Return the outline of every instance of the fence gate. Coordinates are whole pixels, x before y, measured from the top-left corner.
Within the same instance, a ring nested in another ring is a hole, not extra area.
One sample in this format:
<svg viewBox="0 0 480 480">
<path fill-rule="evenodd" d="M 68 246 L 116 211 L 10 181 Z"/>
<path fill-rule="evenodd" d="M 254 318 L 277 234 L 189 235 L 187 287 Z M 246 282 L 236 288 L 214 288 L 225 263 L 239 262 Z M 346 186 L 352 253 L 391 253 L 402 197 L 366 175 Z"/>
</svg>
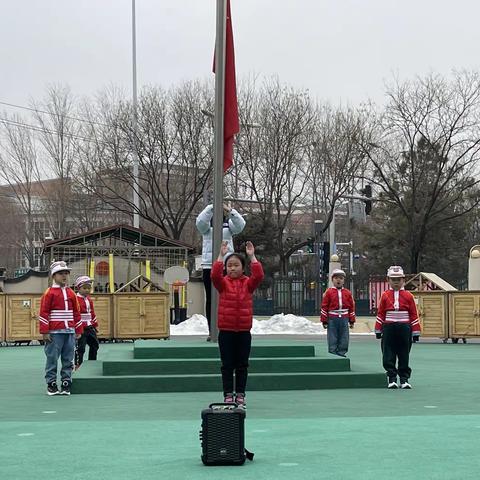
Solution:
<svg viewBox="0 0 480 480">
<path fill-rule="evenodd" d="M 281 313 L 308 316 L 318 315 L 318 307 L 316 298 L 318 297 L 319 285 L 314 282 L 309 282 L 301 278 L 286 277 L 288 278 L 275 278 L 273 282 L 273 314 Z"/>
</svg>

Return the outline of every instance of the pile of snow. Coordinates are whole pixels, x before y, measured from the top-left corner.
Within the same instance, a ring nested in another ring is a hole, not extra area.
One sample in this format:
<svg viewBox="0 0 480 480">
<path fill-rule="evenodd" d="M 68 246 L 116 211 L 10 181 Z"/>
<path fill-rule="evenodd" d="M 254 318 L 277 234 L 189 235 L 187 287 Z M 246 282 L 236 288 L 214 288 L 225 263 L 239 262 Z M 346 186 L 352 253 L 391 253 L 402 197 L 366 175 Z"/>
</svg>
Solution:
<svg viewBox="0 0 480 480">
<path fill-rule="evenodd" d="M 288 314 L 277 314 L 267 320 L 259 321 L 254 318 L 251 332 L 256 335 L 277 334 L 317 335 L 326 333 L 326 331 L 320 323 L 316 323 L 311 321 L 306 318 Z M 170 325 L 170 331 L 171 335 L 208 335 L 208 329 L 206 317 L 196 314 L 185 321 L 177 325 Z"/>
<path fill-rule="evenodd" d="M 321 323 L 315 323 L 303 317 L 299 317 L 291 314 L 276 314 L 267 320 L 259 321 L 253 318 L 253 324 L 251 332 L 254 334 L 287 334 L 314 335 L 325 334 L 326 332 Z"/>
<path fill-rule="evenodd" d="M 206 317 L 198 314 L 195 314 L 183 322 L 177 325 L 170 325 L 170 335 L 208 335 L 208 326 Z"/>
</svg>

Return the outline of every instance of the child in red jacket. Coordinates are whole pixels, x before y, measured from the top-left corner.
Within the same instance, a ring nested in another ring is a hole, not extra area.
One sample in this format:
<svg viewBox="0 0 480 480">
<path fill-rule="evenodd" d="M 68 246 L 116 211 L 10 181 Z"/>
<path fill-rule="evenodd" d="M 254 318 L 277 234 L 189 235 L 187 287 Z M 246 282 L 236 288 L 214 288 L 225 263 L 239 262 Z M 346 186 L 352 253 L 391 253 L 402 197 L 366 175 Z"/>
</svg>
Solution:
<svg viewBox="0 0 480 480">
<path fill-rule="evenodd" d="M 418 341 L 421 331 L 415 300 L 412 294 L 404 289 L 405 277 L 402 267 L 398 266 L 390 266 L 387 272 L 387 277 L 391 288 L 383 293 L 379 303 L 375 331 L 377 339 L 381 339 L 381 343 L 384 368 L 387 374 L 387 389 L 398 389 L 397 377 L 400 376 L 400 388 L 405 389 L 412 389 L 409 381 L 411 370 L 409 363 L 409 355 L 412 343 Z"/>
<path fill-rule="evenodd" d="M 226 259 L 225 264 L 223 260 L 228 251 L 228 243 L 224 240 L 217 261 L 213 264 L 211 274 L 212 283 L 219 292 L 218 323 L 219 334 L 218 340 L 222 364 L 221 369 L 225 404 L 235 402 L 241 407 L 246 408 L 245 395 L 248 372 L 248 363 L 251 346 L 251 333 L 253 310 L 253 300 L 252 295 L 263 279 L 264 275 L 262 266 L 255 256 L 253 243 L 246 242 L 246 252 L 250 261 L 251 277 L 244 276 L 245 260 L 242 255 L 235 253 L 230 254 Z M 234 371 L 235 373 L 235 389 L 234 386 Z"/>
<path fill-rule="evenodd" d="M 83 331 L 83 327 L 77 298 L 72 289 L 67 286 L 70 270 L 64 261 L 58 261 L 51 264 L 50 271 L 54 284 L 42 295 L 39 317 L 40 329 L 45 345 L 44 349 L 47 358 L 46 362 L 45 375 L 48 395 L 55 395 L 59 394 L 70 395 L 74 361 L 75 339 L 80 337 Z M 59 356 L 62 364 L 61 373 L 62 391 L 58 391 L 57 380 L 57 367 Z"/>
<path fill-rule="evenodd" d="M 345 278 L 345 272 L 339 268 L 332 271 L 332 279 L 333 287 L 327 289 L 324 293 L 321 308 L 321 321 L 324 327 L 328 329 L 327 334 L 328 347 L 329 353 L 340 356 L 345 357 L 348 350 L 349 342 L 349 327 L 353 328 L 355 321 L 355 303 L 350 290 L 344 288 Z"/>
<path fill-rule="evenodd" d="M 76 361 L 76 368 L 79 368 L 82 363 L 87 343 L 89 346 L 88 360 L 96 360 L 99 347 L 99 342 L 97 336 L 97 330 L 98 324 L 93 302 L 89 295 L 92 285 L 92 281 L 90 277 L 86 276 L 81 276 L 76 279 L 75 286 L 77 293 L 77 298 L 79 303 L 81 316 L 83 327 L 83 333 L 78 341 Z"/>
</svg>

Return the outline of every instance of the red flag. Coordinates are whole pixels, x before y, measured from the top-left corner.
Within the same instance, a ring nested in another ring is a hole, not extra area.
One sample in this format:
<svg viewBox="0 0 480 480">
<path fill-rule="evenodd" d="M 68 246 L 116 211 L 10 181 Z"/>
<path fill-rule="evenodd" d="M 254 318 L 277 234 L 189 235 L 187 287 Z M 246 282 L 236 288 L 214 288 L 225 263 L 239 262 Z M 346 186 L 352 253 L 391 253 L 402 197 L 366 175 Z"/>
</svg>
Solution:
<svg viewBox="0 0 480 480">
<path fill-rule="evenodd" d="M 233 33 L 231 17 L 230 0 L 227 0 L 226 34 L 225 55 L 225 87 L 224 110 L 224 163 L 223 161 L 224 172 L 233 165 L 233 151 L 234 137 L 239 131 L 238 102 L 237 104 L 236 83 L 234 49 Z M 215 71 L 215 60 L 214 62 L 214 73 Z"/>
</svg>

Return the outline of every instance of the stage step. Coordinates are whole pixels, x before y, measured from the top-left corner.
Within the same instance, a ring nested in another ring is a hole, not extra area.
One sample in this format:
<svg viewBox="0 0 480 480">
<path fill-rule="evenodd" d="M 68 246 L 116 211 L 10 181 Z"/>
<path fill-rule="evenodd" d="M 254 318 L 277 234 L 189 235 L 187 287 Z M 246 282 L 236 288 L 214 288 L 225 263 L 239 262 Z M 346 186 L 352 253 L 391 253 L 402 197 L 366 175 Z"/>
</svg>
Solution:
<svg viewBox="0 0 480 480">
<path fill-rule="evenodd" d="M 102 376 L 99 370 L 98 375 L 74 375 L 72 387 L 72 393 L 77 394 L 137 393 L 178 392 L 194 392 L 207 391 L 218 392 L 222 391 L 221 379 L 219 374 L 184 375 L 153 375 L 131 376 Z M 308 373 L 253 373 L 248 376 L 248 391 L 273 390 L 300 390 L 350 388 L 378 388 L 385 387 L 385 375 L 381 373 L 353 372 L 330 372 L 326 373 L 312 372 Z M 87 369 L 82 366 L 85 374 Z"/>
<path fill-rule="evenodd" d="M 160 359 L 174 358 L 178 359 L 197 358 L 219 358 L 218 344 L 203 342 L 205 343 L 179 344 L 175 341 L 153 340 L 141 340 L 134 343 L 134 359 L 151 359 L 155 358 Z M 255 341 L 252 345 L 250 357 L 270 358 L 275 357 L 315 357 L 315 346 L 310 344 L 275 341 L 270 342 L 266 341 Z"/>
<path fill-rule="evenodd" d="M 110 376 L 166 375 L 185 374 L 220 374 L 220 360 L 206 358 L 196 359 L 163 359 L 141 360 L 136 359 L 114 360 L 107 360 L 103 362 L 103 375 Z M 262 358 L 252 357 L 249 362 L 249 373 L 280 373 L 309 372 L 338 372 L 350 370 L 350 360 L 346 358 L 334 357 L 329 358 L 307 357 L 296 358 L 292 357 Z"/>
</svg>

